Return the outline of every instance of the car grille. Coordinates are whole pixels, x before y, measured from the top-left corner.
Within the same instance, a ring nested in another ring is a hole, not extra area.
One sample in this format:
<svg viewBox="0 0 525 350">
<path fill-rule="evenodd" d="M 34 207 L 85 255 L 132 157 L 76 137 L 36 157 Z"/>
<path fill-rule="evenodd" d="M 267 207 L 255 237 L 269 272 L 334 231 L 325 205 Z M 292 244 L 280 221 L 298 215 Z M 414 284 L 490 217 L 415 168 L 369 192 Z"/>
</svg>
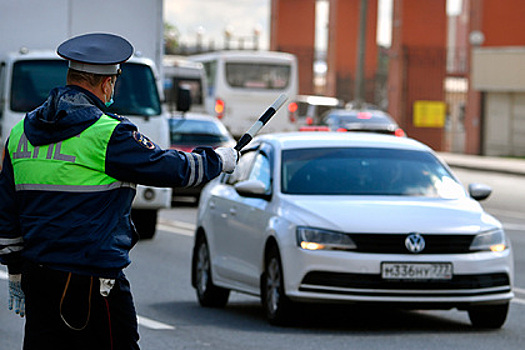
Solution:
<svg viewBox="0 0 525 350">
<path fill-rule="evenodd" d="M 419 290 L 423 291 L 427 290 L 431 291 L 446 290 L 470 290 L 483 289 L 497 287 L 507 287 L 510 292 L 510 283 L 509 276 L 503 273 L 468 275 L 454 275 L 451 280 L 426 280 L 422 281 L 414 280 L 383 280 L 380 275 L 372 274 L 339 273 L 331 272 L 311 271 L 303 279 L 300 290 L 308 290 L 308 286 L 316 286 L 355 289 L 374 289 L 374 296 L 382 293 L 378 290 L 384 290 L 387 294 L 389 290 Z M 348 294 L 362 294 L 362 292 L 357 291 L 353 293 L 349 291 Z M 501 292 L 500 288 L 497 292 Z"/>
<path fill-rule="evenodd" d="M 357 247 L 356 251 L 365 253 L 382 253 L 405 254 L 414 254 L 406 249 L 405 242 L 408 234 L 349 234 Z M 425 247 L 422 253 L 427 254 L 449 254 L 466 253 L 470 252 L 470 246 L 474 237 L 473 235 L 421 234 L 425 241 Z"/>
</svg>

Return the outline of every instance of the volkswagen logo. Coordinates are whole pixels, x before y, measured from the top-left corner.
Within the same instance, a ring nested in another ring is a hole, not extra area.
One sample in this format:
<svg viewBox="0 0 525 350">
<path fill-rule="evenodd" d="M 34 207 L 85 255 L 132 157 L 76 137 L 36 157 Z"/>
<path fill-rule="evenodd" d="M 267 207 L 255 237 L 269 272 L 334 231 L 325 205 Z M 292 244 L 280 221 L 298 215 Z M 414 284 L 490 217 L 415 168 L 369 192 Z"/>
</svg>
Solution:
<svg viewBox="0 0 525 350">
<path fill-rule="evenodd" d="M 408 250 L 409 251 L 413 253 L 419 253 L 423 251 L 425 247 L 425 241 L 423 237 L 418 233 L 411 233 L 406 237 L 405 241 L 405 245 Z"/>
</svg>

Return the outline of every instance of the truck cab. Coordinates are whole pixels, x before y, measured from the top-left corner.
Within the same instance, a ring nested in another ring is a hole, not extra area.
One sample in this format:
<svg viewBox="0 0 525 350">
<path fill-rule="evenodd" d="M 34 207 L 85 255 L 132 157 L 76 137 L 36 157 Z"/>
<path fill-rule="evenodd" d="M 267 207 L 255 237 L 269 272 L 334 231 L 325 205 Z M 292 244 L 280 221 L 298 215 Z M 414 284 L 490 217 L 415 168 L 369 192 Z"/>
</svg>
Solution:
<svg viewBox="0 0 525 350">
<path fill-rule="evenodd" d="M 29 51 L 24 49 L 19 52 L 8 54 L 0 59 L 0 141 L 4 144 L 8 137 L 11 129 L 17 123 L 30 111 L 42 104 L 46 99 L 52 88 L 65 85 L 68 66 L 68 62 L 58 57 L 54 51 Z M 162 97 L 162 91 L 154 63 L 149 59 L 137 57 L 133 57 L 121 66 L 123 73 L 117 81 L 115 89 L 115 103 L 110 107 L 110 112 L 129 118 L 139 129 L 143 133 L 161 147 L 165 149 L 169 148 L 169 130 L 167 116 L 161 103 Z M 141 238 L 153 238 L 155 231 L 158 209 L 169 208 L 171 204 L 171 189 L 139 185 L 132 209 L 132 218 Z"/>
<path fill-rule="evenodd" d="M 170 55 L 166 55 L 163 60 L 165 104 L 171 115 L 178 114 L 177 102 L 180 101 L 178 94 L 181 88 L 190 91 L 191 103 L 191 111 L 198 113 L 207 113 L 207 105 L 206 92 L 208 88 L 206 74 L 204 67 L 200 62 L 194 62 L 182 56 Z"/>
</svg>

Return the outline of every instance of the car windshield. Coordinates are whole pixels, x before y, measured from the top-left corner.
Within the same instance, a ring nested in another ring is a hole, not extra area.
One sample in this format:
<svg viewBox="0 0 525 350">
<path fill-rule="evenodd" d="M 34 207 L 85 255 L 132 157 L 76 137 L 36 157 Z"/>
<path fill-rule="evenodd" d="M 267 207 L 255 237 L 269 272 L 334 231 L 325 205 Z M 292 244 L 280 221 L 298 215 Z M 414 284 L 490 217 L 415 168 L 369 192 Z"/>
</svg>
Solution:
<svg viewBox="0 0 525 350">
<path fill-rule="evenodd" d="M 189 145 L 204 144 L 202 145 L 214 144 L 224 142 L 230 140 L 226 128 L 221 124 L 203 120 L 177 119 L 170 119 L 170 127 L 171 145 Z"/>
<path fill-rule="evenodd" d="M 450 173 L 431 153 L 421 151 L 375 148 L 317 148 L 315 149 L 305 149 L 283 150 L 282 155 L 282 192 L 286 194 L 303 195 L 366 195 L 411 196 L 450 198 L 458 198 L 466 196 L 463 188 Z"/>
<path fill-rule="evenodd" d="M 10 104 L 13 111 L 20 112 L 28 112 L 40 105 L 47 99 L 49 93 L 53 88 L 65 85 L 68 65 L 66 60 L 22 60 L 14 64 Z M 162 114 L 154 76 L 149 66 L 140 64 L 127 63 L 122 66 L 123 74 L 117 79 L 114 98 L 115 102 L 108 111 L 121 115 L 134 115 L 153 116 Z"/>
</svg>

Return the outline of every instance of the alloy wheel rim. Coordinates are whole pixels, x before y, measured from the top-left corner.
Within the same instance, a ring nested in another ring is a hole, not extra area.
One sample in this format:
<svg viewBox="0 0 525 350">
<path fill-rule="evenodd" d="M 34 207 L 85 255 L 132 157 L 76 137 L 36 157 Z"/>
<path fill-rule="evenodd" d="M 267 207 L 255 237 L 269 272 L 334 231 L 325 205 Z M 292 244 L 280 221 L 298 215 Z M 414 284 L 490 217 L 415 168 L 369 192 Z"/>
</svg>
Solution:
<svg viewBox="0 0 525 350">
<path fill-rule="evenodd" d="M 268 308 L 271 314 L 274 314 L 278 308 L 278 306 L 280 295 L 280 288 L 281 284 L 279 264 L 277 260 L 273 258 L 268 265 L 268 268 L 266 282 L 266 290 L 267 294 L 266 296 Z"/>
<path fill-rule="evenodd" d="M 197 268 L 197 272 L 198 290 L 201 295 L 206 291 L 209 275 L 208 276 L 209 266 L 209 259 L 206 245 L 201 243 L 198 253 Z"/>
</svg>

